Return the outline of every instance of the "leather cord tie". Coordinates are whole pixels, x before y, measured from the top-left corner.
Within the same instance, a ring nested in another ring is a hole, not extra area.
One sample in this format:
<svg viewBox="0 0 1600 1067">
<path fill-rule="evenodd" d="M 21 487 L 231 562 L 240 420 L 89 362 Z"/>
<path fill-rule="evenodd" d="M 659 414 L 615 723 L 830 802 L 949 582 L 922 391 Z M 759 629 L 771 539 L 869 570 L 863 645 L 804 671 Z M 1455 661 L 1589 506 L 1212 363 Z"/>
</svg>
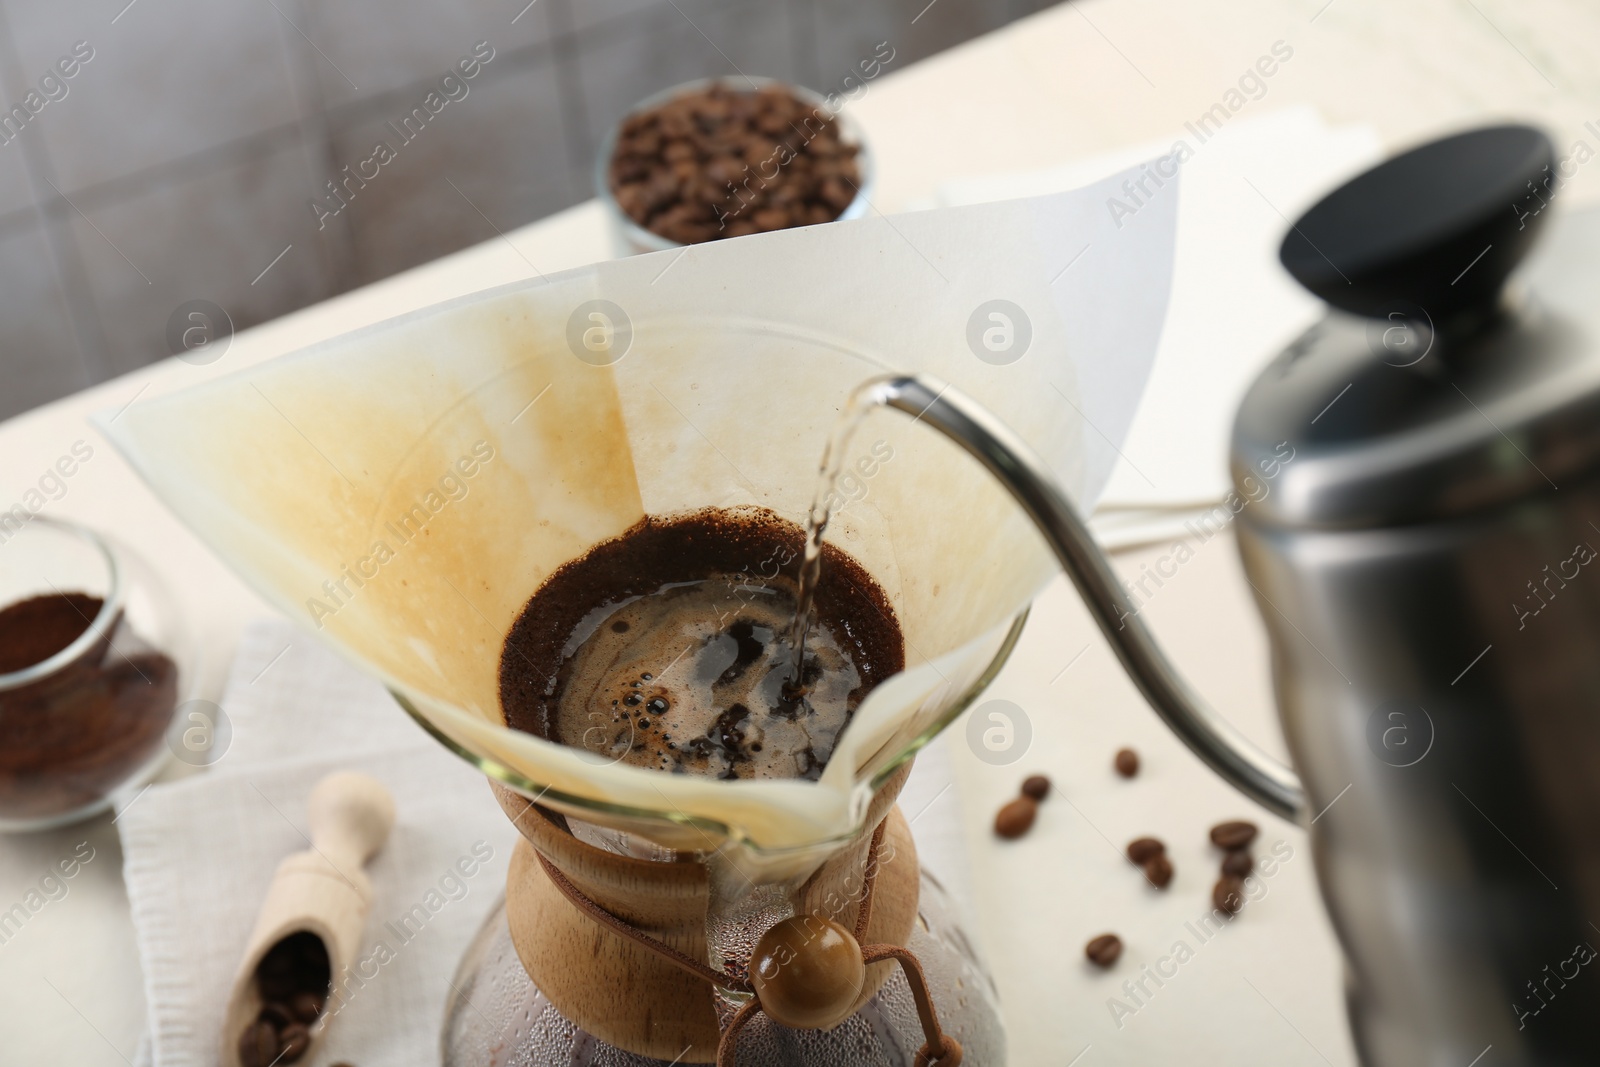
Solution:
<svg viewBox="0 0 1600 1067">
<path fill-rule="evenodd" d="M 691 957 L 608 912 L 574 885 L 565 874 L 536 849 L 535 854 L 552 884 L 588 918 L 694 976 L 729 991 L 750 996 L 750 1000 L 737 1011 L 721 1035 L 716 1062 L 717 1067 L 734 1067 L 735 1046 L 739 1033 L 763 1007 L 750 980 L 720 971 Z M 906 974 L 926 1041 L 915 1054 L 915 1067 L 960 1067 L 963 1055 L 961 1047 L 954 1037 L 942 1031 L 923 970 L 913 952 L 892 944 L 861 945 L 863 965 L 897 961 Z M 853 933 L 858 944 L 864 939 L 870 921 L 880 848 L 887 823 L 887 819 L 876 828 L 869 847 L 867 867 L 863 878 L 862 899 Z"/>
</svg>

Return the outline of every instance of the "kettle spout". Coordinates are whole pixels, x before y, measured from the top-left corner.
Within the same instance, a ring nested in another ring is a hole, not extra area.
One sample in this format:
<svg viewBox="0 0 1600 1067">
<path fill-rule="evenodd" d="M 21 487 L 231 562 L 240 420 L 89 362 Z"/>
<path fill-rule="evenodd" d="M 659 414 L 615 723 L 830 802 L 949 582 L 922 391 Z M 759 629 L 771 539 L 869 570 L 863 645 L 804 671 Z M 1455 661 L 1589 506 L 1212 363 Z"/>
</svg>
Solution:
<svg viewBox="0 0 1600 1067">
<path fill-rule="evenodd" d="M 1157 643 L 1074 508 L 1042 462 L 1020 438 L 983 407 L 949 385 L 927 376 L 888 376 L 865 382 L 854 395 L 861 401 L 903 412 L 941 432 L 983 465 L 1024 509 L 1084 600 L 1127 673 L 1156 712 L 1192 752 L 1237 789 L 1273 813 L 1296 823 L 1304 822 L 1305 793 L 1295 772 L 1261 751 L 1205 702 L 1178 672 Z"/>
</svg>

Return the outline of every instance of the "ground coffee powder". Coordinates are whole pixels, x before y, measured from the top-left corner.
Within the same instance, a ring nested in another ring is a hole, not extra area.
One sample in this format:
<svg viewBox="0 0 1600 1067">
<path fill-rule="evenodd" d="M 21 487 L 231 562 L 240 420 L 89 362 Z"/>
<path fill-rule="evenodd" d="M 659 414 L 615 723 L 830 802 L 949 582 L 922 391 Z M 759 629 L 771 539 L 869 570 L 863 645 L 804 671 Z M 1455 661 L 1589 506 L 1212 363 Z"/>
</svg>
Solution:
<svg viewBox="0 0 1600 1067">
<path fill-rule="evenodd" d="M 104 798 L 156 755 L 177 702 L 177 664 L 137 636 L 119 613 L 102 637 L 70 661 L 42 678 L 0 690 L 0 819 L 33 820 L 69 813 Z M 102 599 L 76 591 L 28 598 L 0 609 L 0 677 L 28 669 L 69 647 L 90 628 L 104 607 Z"/>
</svg>

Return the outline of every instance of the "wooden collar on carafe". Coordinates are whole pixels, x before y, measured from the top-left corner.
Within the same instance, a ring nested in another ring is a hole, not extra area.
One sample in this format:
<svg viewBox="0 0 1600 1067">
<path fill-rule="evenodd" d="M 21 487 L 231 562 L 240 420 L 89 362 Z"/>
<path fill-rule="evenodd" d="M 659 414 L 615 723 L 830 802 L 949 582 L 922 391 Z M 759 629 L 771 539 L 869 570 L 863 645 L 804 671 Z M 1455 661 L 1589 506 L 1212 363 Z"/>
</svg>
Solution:
<svg viewBox="0 0 1600 1067">
<path fill-rule="evenodd" d="M 554 886 L 586 916 L 690 974 L 735 993 L 750 995 L 751 999 L 739 1009 L 723 1032 L 718 1048 L 717 1067 L 733 1067 L 737 1035 L 763 1009 L 778 1022 L 791 1012 L 790 1006 L 779 1002 L 787 998 L 780 966 L 771 975 L 757 974 L 751 980 L 718 970 L 675 949 L 605 910 L 573 884 L 560 869 L 535 850 L 539 863 Z M 906 974 L 926 1040 L 915 1057 L 915 1067 L 960 1067 L 963 1051 L 954 1037 L 942 1031 L 924 973 L 915 955 L 905 948 L 888 944 L 859 945 L 865 936 L 871 916 L 879 850 L 887 824 L 886 819 L 879 823 L 871 839 L 863 881 L 861 903 L 853 933 L 819 916 L 786 920 L 790 923 L 810 924 L 826 933 L 831 944 L 849 944 L 858 947 L 862 966 L 897 960 Z M 758 957 L 767 938 L 766 934 L 757 945 Z M 774 1003 L 763 1005 L 762 992 Z M 851 1005 L 858 985 L 849 992 Z M 748 960 L 744 971 L 751 972 Z"/>
</svg>

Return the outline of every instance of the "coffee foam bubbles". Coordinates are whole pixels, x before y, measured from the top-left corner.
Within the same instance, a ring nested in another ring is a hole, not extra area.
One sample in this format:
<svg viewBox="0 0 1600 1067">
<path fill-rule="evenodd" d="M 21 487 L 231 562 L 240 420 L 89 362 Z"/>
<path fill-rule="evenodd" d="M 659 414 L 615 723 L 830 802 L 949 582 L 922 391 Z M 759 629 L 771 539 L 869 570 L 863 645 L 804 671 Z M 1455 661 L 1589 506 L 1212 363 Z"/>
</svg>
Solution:
<svg viewBox="0 0 1600 1067">
<path fill-rule="evenodd" d="M 556 684 L 553 740 L 645 768 L 726 778 L 817 778 L 833 752 L 834 743 L 861 699 L 862 673 L 823 620 L 813 625 L 807 643 L 802 698 L 790 701 L 783 692 L 792 670 L 793 650 L 787 639 L 796 604 L 794 584 L 785 578 L 759 580 L 716 578 L 665 585 L 653 593 L 601 606 L 588 613 L 567 642 Z"/>
</svg>

